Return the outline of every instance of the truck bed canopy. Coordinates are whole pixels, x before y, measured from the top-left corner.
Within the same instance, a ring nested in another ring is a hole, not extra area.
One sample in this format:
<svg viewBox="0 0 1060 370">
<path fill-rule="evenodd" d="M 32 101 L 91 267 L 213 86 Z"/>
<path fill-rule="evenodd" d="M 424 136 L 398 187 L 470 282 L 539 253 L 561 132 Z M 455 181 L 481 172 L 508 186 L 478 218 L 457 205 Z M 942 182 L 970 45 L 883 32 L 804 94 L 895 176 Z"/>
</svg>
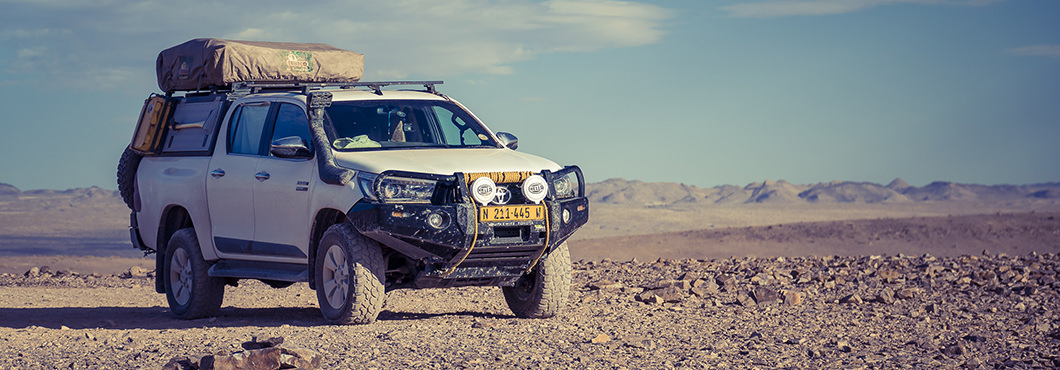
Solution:
<svg viewBox="0 0 1060 370">
<path fill-rule="evenodd" d="M 363 74 L 364 64 L 363 54 L 336 48 L 326 44 L 316 43 L 298 43 L 239 41 L 207 38 L 191 40 L 160 52 L 156 63 L 157 77 L 160 89 L 165 92 L 203 90 L 217 88 L 229 88 L 233 82 L 253 81 L 260 82 L 285 82 L 346 83 L 359 81 Z"/>
</svg>

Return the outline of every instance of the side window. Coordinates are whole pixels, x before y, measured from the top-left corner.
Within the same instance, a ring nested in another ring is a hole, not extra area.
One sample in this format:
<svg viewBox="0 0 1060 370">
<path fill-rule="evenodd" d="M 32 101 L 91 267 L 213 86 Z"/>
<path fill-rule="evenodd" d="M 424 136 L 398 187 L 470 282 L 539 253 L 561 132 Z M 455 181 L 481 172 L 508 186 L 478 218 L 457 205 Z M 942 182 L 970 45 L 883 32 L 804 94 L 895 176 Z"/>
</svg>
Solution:
<svg viewBox="0 0 1060 370">
<path fill-rule="evenodd" d="M 304 140 L 312 151 L 312 142 L 308 122 L 308 118 L 305 113 L 298 105 L 284 103 L 279 106 L 277 114 L 275 125 L 271 139 L 268 141 L 271 143 L 279 139 L 290 137 L 298 137 Z"/>
<path fill-rule="evenodd" d="M 229 126 L 228 147 L 228 153 L 258 155 L 262 154 L 262 137 L 270 106 L 268 102 L 254 103 L 244 104 L 238 107 L 236 111 L 232 116 Z"/>
<path fill-rule="evenodd" d="M 455 115 L 452 111 L 435 105 L 434 109 L 440 127 L 445 140 L 445 144 L 457 146 L 466 145 L 480 145 L 484 142 L 479 138 L 477 133 L 471 127 L 462 117 Z"/>
</svg>

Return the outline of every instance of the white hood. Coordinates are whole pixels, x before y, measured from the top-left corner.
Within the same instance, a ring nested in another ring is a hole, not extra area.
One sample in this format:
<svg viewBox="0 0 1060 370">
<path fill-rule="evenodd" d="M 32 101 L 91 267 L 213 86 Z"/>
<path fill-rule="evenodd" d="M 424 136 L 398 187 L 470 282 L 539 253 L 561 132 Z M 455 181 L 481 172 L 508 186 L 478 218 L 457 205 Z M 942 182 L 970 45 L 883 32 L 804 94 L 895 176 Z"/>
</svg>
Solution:
<svg viewBox="0 0 1060 370">
<path fill-rule="evenodd" d="M 539 172 L 543 170 L 557 171 L 563 168 L 554 162 L 541 157 L 508 149 L 490 148 L 476 148 L 474 149 L 419 149 L 385 150 L 354 152 L 334 152 L 336 165 L 354 170 L 378 173 L 389 170 L 396 170 L 445 175 L 451 175 L 457 172 L 485 172 L 526 171 Z"/>
</svg>

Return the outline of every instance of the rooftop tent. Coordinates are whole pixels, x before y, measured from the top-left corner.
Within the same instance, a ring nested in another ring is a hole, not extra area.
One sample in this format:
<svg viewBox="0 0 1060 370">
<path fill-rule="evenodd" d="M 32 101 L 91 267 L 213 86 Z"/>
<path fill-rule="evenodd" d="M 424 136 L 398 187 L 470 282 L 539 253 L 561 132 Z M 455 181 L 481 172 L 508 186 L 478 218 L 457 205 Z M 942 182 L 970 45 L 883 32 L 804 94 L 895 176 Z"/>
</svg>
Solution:
<svg viewBox="0 0 1060 370">
<path fill-rule="evenodd" d="M 290 82 L 341 83 L 357 82 L 363 75 L 364 55 L 318 43 L 298 43 L 239 41 L 207 38 L 191 40 L 160 52 L 156 63 L 157 77 L 160 89 L 166 92 L 226 88 L 235 82 L 253 81 L 260 82 Z"/>
</svg>

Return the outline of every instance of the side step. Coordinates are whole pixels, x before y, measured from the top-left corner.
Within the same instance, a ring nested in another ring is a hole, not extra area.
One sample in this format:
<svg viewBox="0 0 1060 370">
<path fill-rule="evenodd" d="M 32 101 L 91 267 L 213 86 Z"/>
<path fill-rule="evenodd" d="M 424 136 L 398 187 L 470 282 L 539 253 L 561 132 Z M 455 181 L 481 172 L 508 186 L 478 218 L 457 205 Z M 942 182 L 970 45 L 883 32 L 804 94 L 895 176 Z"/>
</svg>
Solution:
<svg viewBox="0 0 1060 370">
<path fill-rule="evenodd" d="M 212 277 L 221 277 L 255 279 L 271 280 L 293 282 L 308 282 L 308 265 L 270 262 L 245 261 L 237 260 L 220 260 L 211 267 L 208 271 L 208 275 Z"/>
</svg>

